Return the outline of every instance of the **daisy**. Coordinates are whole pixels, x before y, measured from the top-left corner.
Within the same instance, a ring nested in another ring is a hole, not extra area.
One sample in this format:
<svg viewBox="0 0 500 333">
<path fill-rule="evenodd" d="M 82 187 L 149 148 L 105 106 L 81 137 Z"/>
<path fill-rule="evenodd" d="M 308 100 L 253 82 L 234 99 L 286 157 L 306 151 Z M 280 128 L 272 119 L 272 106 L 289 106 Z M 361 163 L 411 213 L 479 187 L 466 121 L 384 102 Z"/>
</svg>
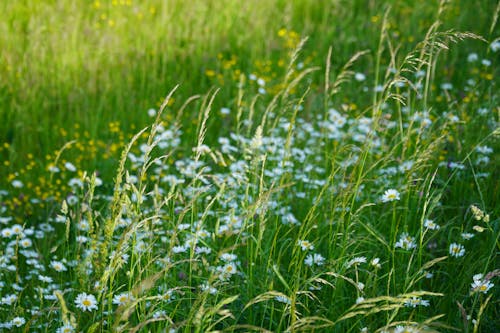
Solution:
<svg viewBox="0 0 500 333">
<path fill-rule="evenodd" d="M 376 268 L 381 268 L 380 260 L 381 259 L 377 257 L 375 258 L 370 261 L 370 265 L 371 265 Z"/>
<path fill-rule="evenodd" d="M 366 263 L 366 257 L 362 256 L 364 257 L 356 257 L 352 259 L 346 264 L 347 268 L 350 268 L 351 266 L 355 266 L 362 263 Z"/>
<path fill-rule="evenodd" d="M 427 218 L 424 222 L 424 227 L 425 227 L 430 230 L 439 230 L 440 228 L 441 227 L 437 224 L 433 222 L 435 221 L 428 219 Z"/>
<path fill-rule="evenodd" d="M 122 294 L 115 295 L 113 298 L 113 304 L 122 305 L 123 305 L 130 301 L 132 301 L 135 299 L 128 293 L 120 293 Z"/>
<path fill-rule="evenodd" d="M 306 240 L 298 240 L 298 244 L 301 248 L 302 251 L 311 250 L 315 249 L 314 248 L 314 245 L 310 242 Z"/>
<path fill-rule="evenodd" d="M 91 311 L 95 309 L 97 309 L 97 301 L 94 295 L 90 294 L 82 293 L 80 293 L 75 300 L 75 303 L 77 307 L 84 311 Z"/>
<path fill-rule="evenodd" d="M 415 308 L 418 306 L 429 306 L 429 302 L 428 300 L 424 300 L 420 298 L 416 297 L 412 297 L 412 298 L 408 300 L 404 303 L 406 307 L 411 307 Z"/>
<path fill-rule="evenodd" d="M 414 237 L 409 236 L 408 233 L 404 233 L 402 234 L 401 234 L 400 238 L 397 243 L 396 241 L 395 247 L 398 248 L 398 247 L 404 249 L 404 250 L 408 250 L 416 248 L 417 245 L 416 245 Z"/>
<path fill-rule="evenodd" d="M 304 261 L 306 265 L 311 266 L 316 265 L 320 266 L 324 264 L 324 262 L 325 258 L 321 255 L 316 253 L 314 254 L 310 254 L 306 257 Z"/>
<path fill-rule="evenodd" d="M 393 189 L 389 189 L 385 191 L 381 198 L 381 201 L 385 203 L 386 202 L 399 201 L 400 199 L 400 194 L 397 190 Z"/>
<path fill-rule="evenodd" d="M 50 266 L 55 270 L 58 272 L 68 271 L 65 265 L 62 262 L 58 261 L 51 261 Z"/>
<path fill-rule="evenodd" d="M 473 283 L 471 283 L 471 287 L 473 292 L 481 292 L 485 294 L 495 285 L 489 281 L 485 279 L 485 280 L 482 279 L 483 275 L 482 274 L 478 274 L 473 276 Z"/>
<path fill-rule="evenodd" d="M 465 249 L 463 245 L 455 243 L 451 243 L 449 247 L 449 252 L 451 256 L 458 257 L 462 257 L 465 253 Z"/>
<path fill-rule="evenodd" d="M 74 328 L 73 326 L 69 324 L 66 324 L 56 330 L 56 333 L 70 333 L 74 332 Z"/>
<path fill-rule="evenodd" d="M 13 326 L 20 327 L 26 323 L 26 320 L 22 317 L 16 317 L 12 319 L 11 323 Z"/>
</svg>

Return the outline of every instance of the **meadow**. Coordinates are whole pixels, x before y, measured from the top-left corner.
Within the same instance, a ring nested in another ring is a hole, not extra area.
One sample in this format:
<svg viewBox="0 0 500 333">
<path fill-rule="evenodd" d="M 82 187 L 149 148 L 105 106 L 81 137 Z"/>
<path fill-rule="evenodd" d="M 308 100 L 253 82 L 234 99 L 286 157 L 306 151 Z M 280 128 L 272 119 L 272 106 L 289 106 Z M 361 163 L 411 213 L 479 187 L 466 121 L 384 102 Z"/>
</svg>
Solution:
<svg viewBox="0 0 500 333">
<path fill-rule="evenodd" d="M 499 84 L 500 38 L 498 1 L 287 0 L 195 0 L 141 1 L 26 0 L 0 2 L 0 329 L 6 332 L 480 332 L 500 332 L 499 290 L 500 210 L 500 93 Z"/>
</svg>

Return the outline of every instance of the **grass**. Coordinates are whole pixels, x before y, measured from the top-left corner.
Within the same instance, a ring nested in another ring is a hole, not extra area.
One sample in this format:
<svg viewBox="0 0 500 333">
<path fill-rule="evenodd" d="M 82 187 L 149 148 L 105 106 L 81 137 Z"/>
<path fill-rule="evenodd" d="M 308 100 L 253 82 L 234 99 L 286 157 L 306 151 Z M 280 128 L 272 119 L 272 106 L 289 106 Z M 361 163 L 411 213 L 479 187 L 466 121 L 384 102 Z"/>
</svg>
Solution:
<svg viewBox="0 0 500 333">
<path fill-rule="evenodd" d="M 385 2 L 233 1 L 152 1 L 147 3 L 127 1 L 29 1 L 0 3 L 1 87 L 0 91 L 2 156 L 0 266 L 0 328 L 24 332 L 163 332 L 258 331 L 295 332 L 494 332 L 500 329 L 498 318 L 499 170 L 498 37 L 497 21 L 500 5 L 495 1 Z"/>
</svg>

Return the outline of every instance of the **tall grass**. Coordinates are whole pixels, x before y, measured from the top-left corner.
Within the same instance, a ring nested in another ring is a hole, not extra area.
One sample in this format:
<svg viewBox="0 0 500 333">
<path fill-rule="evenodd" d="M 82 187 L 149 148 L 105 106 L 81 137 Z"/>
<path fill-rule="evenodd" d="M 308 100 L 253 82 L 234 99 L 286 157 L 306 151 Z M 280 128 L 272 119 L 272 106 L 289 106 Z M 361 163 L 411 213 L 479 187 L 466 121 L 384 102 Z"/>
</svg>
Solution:
<svg viewBox="0 0 500 333">
<path fill-rule="evenodd" d="M 45 50 L 29 70 L 33 81 L 15 80 L 4 100 L 24 113 L 6 112 L 6 139 L 12 141 L 2 152 L 12 157 L 2 196 L 0 254 L 0 327 L 7 330 L 47 332 L 213 332 L 217 331 L 306 332 L 493 332 L 499 329 L 497 299 L 499 233 L 498 174 L 499 118 L 495 32 L 498 12 L 476 8 L 476 14 L 488 17 L 474 33 L 448 30 L 450 16 L 467 23 L 466 2 L 413 5 L 422 11 L 415 15 L 409 5 L 395 2 L 380 11 L 371 3 L 248 2 L 241 9 L 236 2 L 160 2 L 146 5 L 123 1 L 86 3 L 72 2 L 2 3 L 14 20 L 2 29 L 24 28 L 24 58 L 19 58 L 18 35 L 3 36 L 6 63 L 19 61 L 21 71 L 31 67 L 27 59 L 38 51 Z M 86 131 L 43 162 L 29 156 L 19 172 L 15 155 L 30 151 L 30 146 L 39 144 L 42 151 L 59 143 L 51 131 L 52 121 L 62 127 L 75 120 Z M 50 44 L 35 45 L 50 26 L 37 25 L 38 14 L 59 9 L 59 15 L 46 18 L 61 28 Z M 75 106 L 75 114 L 48 117 L 41 112 L 54 109 L 51 105 L 29 104 L 45 94 L 49 104 L 63 101 L 56 109 Z M 400 25 L 415 34 L 413 42 L 394 23 L 404 13 L 410 18 Z M 332 18 L 344 18 L 339 24 L 360 23 L 341 31 L 330 28 Z M 20 135 L 36 124 L 43 139 Z M 347 50 L 319 42 L 333 35 Z M 360 40 L 362 30 L 370 25 L 370 41 Z M 101 126 L 109 129 L 108 138 L 97 136 Z M 64 69 L 65 76 L 47 75 L 57 68 Z M 227 28 L 235 28 L 239 35 L 222 35 Z M 207 60 L 224 47 L 220 60 Z M 165 59 L 178 61 L 173 73 Z M 450 53 L 467 45 L 474 51 Z M 224 52 L 240 51 L 237 61 Z M 311 33 L 304 39 L 294 29 Z M 174 78 L 182 84 L 166 87 Z M 131 126 L 126 131 L 114 119 Z M 164 94 L 159 106 L 148 110 Z M 95 58 L 88 58 L 100 44 Z"/>
</svg>

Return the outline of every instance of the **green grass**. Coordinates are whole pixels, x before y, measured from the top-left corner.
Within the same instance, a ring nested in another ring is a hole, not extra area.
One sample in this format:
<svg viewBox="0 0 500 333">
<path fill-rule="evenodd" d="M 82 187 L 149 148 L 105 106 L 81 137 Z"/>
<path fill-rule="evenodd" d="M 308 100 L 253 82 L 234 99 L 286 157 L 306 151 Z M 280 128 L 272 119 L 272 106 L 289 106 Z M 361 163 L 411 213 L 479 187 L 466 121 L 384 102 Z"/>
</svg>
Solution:
<svg viewBox="0 0 500 333">
<path fill-rule="evenodd" d="M 25 1 L 0 3 L 0 134 L 2 163 L 0 189 L 0 328 L 19 331 L 148 332 L 272 331 L 277 332 L 494 332 L 500 329 L 498 321 L 499 182 L 500 107 L 498 90 L 499 2 L 441 1 L 204 1 Z"/>
</svg>

